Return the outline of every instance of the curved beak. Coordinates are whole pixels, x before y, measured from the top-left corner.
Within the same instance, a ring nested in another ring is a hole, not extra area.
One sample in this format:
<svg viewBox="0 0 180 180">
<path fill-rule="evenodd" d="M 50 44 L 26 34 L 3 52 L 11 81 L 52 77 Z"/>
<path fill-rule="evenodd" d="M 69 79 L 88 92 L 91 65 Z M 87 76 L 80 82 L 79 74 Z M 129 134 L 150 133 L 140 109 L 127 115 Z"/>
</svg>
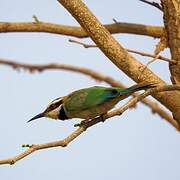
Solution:
<svg viewBox="0 0 180 180">
<path fill-rule="evenodd" d="M 35 116 L 29 120 L 28 119 L 27 123 L 36 119 L 44 117 L 44 113 L 39 113 L 39 114 Z"/>
</svg>

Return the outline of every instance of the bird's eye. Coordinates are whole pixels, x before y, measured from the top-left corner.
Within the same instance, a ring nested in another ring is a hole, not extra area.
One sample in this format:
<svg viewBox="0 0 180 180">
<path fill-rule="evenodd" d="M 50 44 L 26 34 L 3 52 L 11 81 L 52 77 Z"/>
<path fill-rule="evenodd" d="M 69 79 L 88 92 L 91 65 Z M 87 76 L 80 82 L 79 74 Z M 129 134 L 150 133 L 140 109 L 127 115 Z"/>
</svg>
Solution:
<svg viewBox="0 0 180 180">
<path fill-rule="evenodd" d="M 60 101 L 59 101 L 55 103 L 50 106 L 53 110 L 54 109 L 58 107 L 62 104 L 62 100 Z"/>
<path fill-rule="evenodd" d="M 51 109 L 55 109 L 57 107 L 56 104 L 52 104 L 49 108 Z"/>
<path fill-rule="evenodd" d="M 113 89 L 112 88 L 111 93 L 115 95 L 119 93 L 116 89 Z"/>
<path fill-rule="evenodd" d="M 62 100 L 55 102 L 49 105 L 49 107 L 47 107 L 46 111 L 48 111 L 48 112 L 55 109 L 61 105 L 62 104 Z"/>
</svg>

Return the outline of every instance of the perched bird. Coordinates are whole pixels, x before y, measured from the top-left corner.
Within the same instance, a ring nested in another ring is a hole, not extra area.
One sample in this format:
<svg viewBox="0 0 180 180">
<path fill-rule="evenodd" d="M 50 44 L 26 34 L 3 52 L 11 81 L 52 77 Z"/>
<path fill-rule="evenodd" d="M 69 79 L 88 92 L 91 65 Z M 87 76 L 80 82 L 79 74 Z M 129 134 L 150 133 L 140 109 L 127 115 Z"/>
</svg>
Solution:
<svg viewBox="0 0 180 180">
<path fill-rule="evenodd" d="M 41 113 L 35 116 L 27 122 L 43 117 L 46 117 L 54 119 L 58 119 L 63 120 L 75 118 L 86 119 L 91 119 L 102 115 L 105 114 L 116 105 L 119 101 L 124 99 L 132 94 L 137 91 L 144 90 L 155 87 L 155 85 L 151 83 L 142 82 L 142 83 L 137 84 L 125 89 L 124 89 L 117 87 L 106 87 L 96 86 L 88 88 L 81 89 L 73 92 L 66 96 L 60 97 L 52 101 L 45 110 Z"/>
</svg>

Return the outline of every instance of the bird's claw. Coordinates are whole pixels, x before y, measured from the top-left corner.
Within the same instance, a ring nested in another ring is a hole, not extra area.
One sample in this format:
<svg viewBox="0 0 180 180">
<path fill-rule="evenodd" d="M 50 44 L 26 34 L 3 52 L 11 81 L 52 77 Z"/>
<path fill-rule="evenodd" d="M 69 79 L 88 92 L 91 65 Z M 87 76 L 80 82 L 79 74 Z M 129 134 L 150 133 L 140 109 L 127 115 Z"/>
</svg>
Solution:
<svg viewBox="0 0 180 180">
<path fill-rule="evenodd" d="M 81 123 L 74 124 L 74 127 L 79 127 L 87 124 L 93 119 L 87 119 L 80 122 Z"/>
<path fill-rule="evenodd" d="M 78 124 L 74 124 L 74 127 L 78 127 L 82 124 L 80 123 L 76 123 Z"/>
</svg>

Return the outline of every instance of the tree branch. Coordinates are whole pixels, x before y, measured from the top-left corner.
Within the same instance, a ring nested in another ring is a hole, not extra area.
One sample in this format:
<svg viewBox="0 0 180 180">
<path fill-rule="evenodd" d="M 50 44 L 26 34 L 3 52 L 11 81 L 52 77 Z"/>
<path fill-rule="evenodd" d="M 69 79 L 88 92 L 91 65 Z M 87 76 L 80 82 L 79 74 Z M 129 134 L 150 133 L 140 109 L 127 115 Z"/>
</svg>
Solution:
<svg viewBox="0 0 180 180">
<path fill-rule="evenodd" d="M 58 24 L 48 23 L 40 21 L 36 22 L 15 22 L 17 23 L 11 22 L 0 22 L 0 33 L 17 32 L 43 32 L 56 34 L 70 36 L 81 38 L 89 37 L 87 33 L 80 27 L 63 25 Z M 163 33 L 164 29 L 163 27 L 158 26 L 154 26 L 139 24 L 127 23 L 121 22 L 117 22 L 119 23 L 108 24 L 104 25 L 111 34 L 122 33 L 135 34 L 148 36 L 158 38 L 160 38 Z"/>
<path fill-rule="evenodd" d="M 109 76 L 103 74 L 96 71 L 94 71 L 88 68 L 80 67 L 71 65 L 63 64 L 58 64 L 52 63 L 54 64 L 36 65 L 15 62 L 7 60 L 0 59 L 0 64 L 3 65 L 9 66 L 13 68 L 18 70 L 21 69 L 27 70 L 31 72 L 37 72 L 35 71 L 41 72 L 47 70 L 56 70 L 54 69 L 61 70 L 66 70 L 84 74 L 89 76 L 99 81 L 103 81 L 112 86 L 124 88 L 127 88 L 123 84 L 115 80 Z M 175 122 L 171 115 L 170 115 L 164 110 L 156 103 L 152 101 L 147 99 L 143 99 L 142 102 L 142 103 L 150 108 L 152 108 L 151 109 L 153 113 L 157 113 L 159 116 L 167 121 L 172 124 L 176 123 Z M 134 97 L 139 96 L 139 93 L 134 93 L 133 95 Z"/>
<path fill-rule="evenodd" d="M 172 83 L 176 84 L 180 84 L 180 4 L 179 0 L 161 0 L 162 6 L 163 4 L 164 19 L 164 23 L 167 33 L 167 39 L 171 54 L 172 58 L 178 62 L 175 65 L 171 64 L 170 63 L 169 69 L 170 67 L 171 77 Z"/>
<path fill-rule="evenodd" d="M 177 61 L 177 63 L 175 64 L 170 64 L 169 67 L 171 75 L 171 80 L 173 84 L 180 84 L 180 4 L 179 0 L 161 0 L 161 3 L 163 7 L 164 17 L 164 24 L 166 29 L 167 35 L 167 39 L 171 54 L 172 58 L 173 59 Z M 179 110 L 178 110 L 174 112 L 173 113 L 174 118 L 178 120 L 180 123 L 180 107 Z"/>
<path fill-rule="evenodd" d="M 11 165 L 22 159 L 36 151 L 43 149 L 45 149 L 55 147 L 60 147 L 58 146 L 64 147 L 66 146 L 80 135 L 86 130 L 90 127 L 102 121 L 102 117 L 94 119 L 84 124 L 80 125 L 80 127 L 64 139 L 62 140 L 51 142 L 43 144 L 23 145 L 23 147 L 27 147 L 29 148 L 22 153 L 21 153 L 11 158 L 5 159 L 0 160 L 0 164 L 11 164 Z M 133 106 L 139 101 L 143 99 L 149 95 L 152 94 L 159 92 L 166 91 L 180 90 L 180 86 L 166 85 L 167 86 L 163 86 L 151 89 L 140 95 L 134 98 L 129 101 L 123 106 L 120 108 L 116 109 L 113 111 L 109 112 L 105 115 L 103 117 L 103 122 L 108 119 L 112 117 L 120 115 L 126 111 L 128 109 Z M 175 120 L 175 124 L 173 124 L 178 130 L 179 128 Z"/>
<path fill-rule="evenodd" d="M 160 55 L 159 54 L 157 58 L 157 55 L 153 55 L 153 54 L 143 52 L 135 50 L 129 49 L 126 48 L 127 51 L 133 53 L 143 56 L 145 56 L 159 59 L 170 63 L 175 64 L 178 62 L 172 59 L 170 59 Z M 85 48 L 92 48 L 96 47 L 97 49 L 97 46 L 92 44 L 87 44 L 76 40 L 70 39 L 69 38 L 69 42 L 75 43 L 81 45 Z"/>
</svg>

